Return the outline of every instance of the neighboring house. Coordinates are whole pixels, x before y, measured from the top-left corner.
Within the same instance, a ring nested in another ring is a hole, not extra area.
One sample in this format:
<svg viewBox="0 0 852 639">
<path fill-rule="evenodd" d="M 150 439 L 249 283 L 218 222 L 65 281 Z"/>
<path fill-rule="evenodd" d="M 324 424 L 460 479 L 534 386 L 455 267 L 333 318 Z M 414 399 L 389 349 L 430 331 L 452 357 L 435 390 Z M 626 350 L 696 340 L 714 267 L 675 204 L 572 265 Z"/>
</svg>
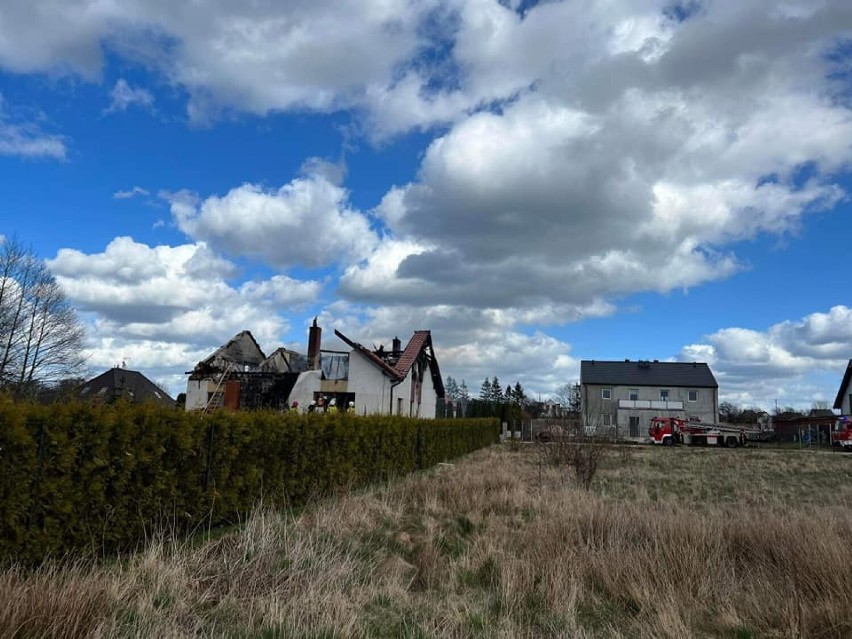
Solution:
<svg viewBox="0 0 852 639">
<path fill-rule="evenodd" d="M 146 377 L 142 373 L 124 368 L 115 367 L 82 384 L 77 390 L 77 397 L 85 401 L 93 401 L 101 403 L 110 403 L 122 399 L 135 403 L 153 402 L 159 405 L 172 407 L 176 402 L 164 391 Z"/>
<path fill-rule="evenodd" d="M 833 408 L 840 411 L 841 415 L 852 415 L 852 359 L 850 359 L 845 370 L 834 404 Z"/>
<path fill-rule="evenodd" d="M 351 350 L 339 351 L 321 349 L 321 329 L 314 320 L 309 333 L 307 356 L 280 348 L 267 358 L 249 332 L 245 330 L 197 365 L 190 375 L 187 390 L 186 410 L 222 407 L 232 408 L 284 408 L 296 401 L 303 412 L 311 402 L 322 398 L 327 403 L 333 398 L 341 411 L 353 401 L 356 414 L 391 414 L 434 419 L 438 400 L 444 397 L 443 385 L 429 330 L 417 330 L 405 347 L 395 338 L 391 349 L 369 349 L 338 332 L 334 332 Z"/>
<path fill-rule="evenodd" d="M 652 361 L 607 361 L 585 360 L 581 362 L 581 411 L 586 432 L 603 433 L 639 441 L 646 440 L 650 421 L 653 417 L 675 417 L 708 423 L 718 423 L 718 385 L 707 363 L 680 363 Z"/>
</svg>

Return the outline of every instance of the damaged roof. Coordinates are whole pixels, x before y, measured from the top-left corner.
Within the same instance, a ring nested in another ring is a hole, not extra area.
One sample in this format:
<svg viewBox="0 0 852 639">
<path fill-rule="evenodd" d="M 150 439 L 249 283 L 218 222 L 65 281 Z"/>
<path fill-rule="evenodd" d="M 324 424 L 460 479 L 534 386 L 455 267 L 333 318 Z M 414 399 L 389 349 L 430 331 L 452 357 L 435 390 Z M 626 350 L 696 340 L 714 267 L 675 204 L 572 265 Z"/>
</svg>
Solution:
<svg viewBox="0 0 852 639">
<path fill-rule="evenodd" d="M 397 361 L 392 365 L 387 361 L 387 357 L 392 356 L 392 352 L 382 350 L 384 357 L 380 356 L 375 352 L 348 338 L 336 329 L 334 334 L 352 348 L 363 355 L 377 366 L 388 376 L 398 381 L 403 381 L 422 352 L 427 351 L 428 365 L 437 397 L 444 397 L 444 389 L 443 382 L 432 345 L 431 334 L 430 330 L 416 330 Z"/>
<path fill-rule="evenodd" d="M 230 362 L 236 364 L 258 367 L 262 364 L 266 357 L 250 331 L 246 330 L 236 335 L 212 354 L 200 362 L 200 365 L 213 365 L 218 361 Z"/>
</svg>

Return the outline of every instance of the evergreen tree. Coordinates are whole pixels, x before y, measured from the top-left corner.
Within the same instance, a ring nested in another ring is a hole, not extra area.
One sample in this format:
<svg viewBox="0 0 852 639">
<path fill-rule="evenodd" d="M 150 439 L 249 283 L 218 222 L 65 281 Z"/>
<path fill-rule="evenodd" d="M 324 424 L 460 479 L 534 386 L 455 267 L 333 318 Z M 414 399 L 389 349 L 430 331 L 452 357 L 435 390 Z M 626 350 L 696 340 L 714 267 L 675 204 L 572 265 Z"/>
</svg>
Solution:
<svg viewBox="0 0 852 639">
<path fill-rule="evenodd" d="M 494 376 L 491 383 L 491 401 L 498 403 L 502 403 L 504 400 L 503 391 L 497 376 Z"/>
<path fill-rule="evenodd" d="M 516 404 L 521 405 L 525 404 L 527 398 L 523 387 L 519 381 L 516 381 L 512 396 L 513 400 Z"/>
<path fill-rule="evenodd" d="M 459 399 L 463 401 L 470 401 L 470 394 L 469 389 L 466 384 L 464 378 L 459 387 Z"/>
<path fill-rule="evenodd" d="M 487 377 L 482 384 L 480 391 L 479 399 L 485 401 L 490 401 L 493 399 L 493 395 L 492 386 L 490 382 Z"/>
<path fill-rule="evenodd" d="M 455 379 L 448 375 L 445 384 L 445 398 L 454 401 L 459 399 L 459 387 Z"/>
<path fill-rule="evenodd" d="M 504 397 L 505 401 L 510 402 L 514 401 L 514 395 L 512 387 L 510 384 L 508 384 L 505 391 Z"/>
</svg>

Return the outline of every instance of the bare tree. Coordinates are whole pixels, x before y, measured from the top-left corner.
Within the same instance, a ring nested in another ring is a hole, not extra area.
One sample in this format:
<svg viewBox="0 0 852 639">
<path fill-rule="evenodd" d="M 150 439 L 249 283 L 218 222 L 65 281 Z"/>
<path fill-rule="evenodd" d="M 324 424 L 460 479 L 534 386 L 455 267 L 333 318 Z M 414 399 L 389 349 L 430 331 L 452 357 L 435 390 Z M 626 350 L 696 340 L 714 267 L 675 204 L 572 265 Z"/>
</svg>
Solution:
<svg viewBox="0 0 852 639">
<path fill-rule="evenodd" d="M 84 363 L 82 353 L 85 334 L 74 310 L 68 302 L 59 284 L 43 262 L 30 249 L 24 248 L 16 239 L 3 239 L 0 243 L 0 388 L 10 388 L 21 393 L 26 393 L 39 383 L 47 383 L 80 374 Z"/>
</svg>

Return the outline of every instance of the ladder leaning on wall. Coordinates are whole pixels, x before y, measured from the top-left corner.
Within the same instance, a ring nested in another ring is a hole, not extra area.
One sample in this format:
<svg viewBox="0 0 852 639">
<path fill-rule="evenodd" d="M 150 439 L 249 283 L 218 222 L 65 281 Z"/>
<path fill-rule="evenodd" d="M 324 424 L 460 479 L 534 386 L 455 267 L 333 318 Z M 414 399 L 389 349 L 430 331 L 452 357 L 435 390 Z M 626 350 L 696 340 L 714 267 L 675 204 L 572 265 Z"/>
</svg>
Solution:
<svg viewBox="0 0 852 639">
<path fill-rule="evenodd" d="M 224 407 L 225 384 L 231 373 L 234 368 L 234 362 L 228 362 L 220 374 L 218 380 L 217 384 L 214 390 L 210 395 L 206 404 L 202 412 L 205 413 L 212 409 Z"/>
</svg>

